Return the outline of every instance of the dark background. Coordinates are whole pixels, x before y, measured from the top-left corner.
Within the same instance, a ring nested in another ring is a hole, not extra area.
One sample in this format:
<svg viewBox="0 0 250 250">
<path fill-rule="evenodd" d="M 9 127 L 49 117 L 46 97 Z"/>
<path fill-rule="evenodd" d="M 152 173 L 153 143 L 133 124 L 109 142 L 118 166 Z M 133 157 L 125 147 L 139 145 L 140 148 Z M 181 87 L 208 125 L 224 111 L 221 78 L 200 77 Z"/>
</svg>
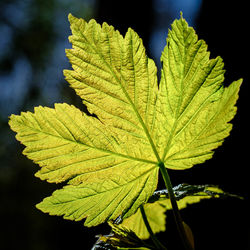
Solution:
<svg viewBox="0 0 250 250">
<path fill-rule="evenodd" d="M 0 249 L 9 250 L 17 249 L 36 250 L 90 249 L 96 240 L 95 235 L 109 233 L 109 228 L 104 225 L 93 228 L 84 228 L 82 222 L 65 221 L 60 217 L 53 217 L 36 210 L 35 204 L 61 186 L 43 182 L 33 176 L 38 167 L 21 154 L 23 147 L 15 140 L 14 135 L 7 126 L 8 116 L 12 113 L 19 114 L 21 110 L 32 110 L 36 105 L 52 106 L 56 102 L 67 102 L 82 108 L 80 100 L 68 86 L 62 75 L 62 70 L 70 67 L 63 50 L 70 47 L 67 38 L 70 33 L 67 17 L 69 12 L 78 17 L 87 19 L 94 18 L 99 22 L 106 21 L 124 34 L 128 27 L 132 27 L 142 38 L 149 57 L 153 57 L 159 66 L 160 52 L 163 48 L 170 23 L 183 11 L 184 18 L 194 26 L 200 38 L 207 42 L 212 57 L 219 55 L 224 59 L 226 74 L 226 85 L 239 78 L 244 78 L 238 103 L 238 112 L 233 122 L 234 126 L 230 136 L 215 153 L 213 159 L 185 171 L 170 171 L 171 179 L 174 185 L 184 182 L 195 184 L 218 184 L 222 189 L 245 197 L 245 201 L 232 199 L 203 201 L 182 211 L 183 219 L 193 230 L 197 250 L 210 249 L 249 249 L 249 209 L 248 205 L 249 189 L 249 118 L 249 73 L 249 17 L 247 1 L 183 0 L 147 0 L 143 1 L 75 0 L 29 0 L 21 1 L 0 0 L 0 158 Z M 168 213 L 169 221 L 167 225 L 168 240 L 173 249 L 180 249 L 172 227 L 173 221 L 170 213 Z M 167 236 L 161 235 L 161 239 L 165 241 Z"/>
</svg>

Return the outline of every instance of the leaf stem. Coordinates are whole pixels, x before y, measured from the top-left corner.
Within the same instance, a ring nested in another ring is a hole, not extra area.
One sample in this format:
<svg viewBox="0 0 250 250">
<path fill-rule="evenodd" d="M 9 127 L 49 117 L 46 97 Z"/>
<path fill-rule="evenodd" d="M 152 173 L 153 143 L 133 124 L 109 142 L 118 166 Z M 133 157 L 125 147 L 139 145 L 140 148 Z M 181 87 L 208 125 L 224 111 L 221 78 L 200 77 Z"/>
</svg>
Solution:
<svg viewBox="0 0 250 250">
<path fill-rule="evenodd" d="M 193 248 L 190 243 L 186 234 L 186 232 L 184 228 L 183 221 L 180 214 L 178 206 L 176 200 L 173 190 L 171 181 L 166 168 L 163 162 L 160 162 L 158 165 L 160 169 L 162 175 L 168 192 L 172 207 L 174 217 L 177 228 L 183 244 L 186 250 L 193 250 Z"/>
<path fill-rule="evenodd" d="M 140 206 L 140 211 L 145 225 L 155 246 L 156 246 L 156 249 L 163 249 L 167 250 L 167 248 L 161 244 L 161 243 L 154 234 L 148 221 L 145 211 L 143 207 L 143 205 Z"/>
</svg>

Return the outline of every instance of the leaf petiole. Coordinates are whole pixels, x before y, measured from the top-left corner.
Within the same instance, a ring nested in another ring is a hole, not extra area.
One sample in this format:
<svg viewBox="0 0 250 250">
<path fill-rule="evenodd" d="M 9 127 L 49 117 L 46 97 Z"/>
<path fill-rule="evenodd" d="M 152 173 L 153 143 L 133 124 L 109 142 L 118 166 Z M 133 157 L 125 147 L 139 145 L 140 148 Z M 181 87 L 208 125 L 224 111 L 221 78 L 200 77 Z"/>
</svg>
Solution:
<svg viewBox="0 0 250 250">
<path fill-rule="evenodd" d="M 187 236 L 179 210 L 176 200 L 172 185 L 171 181 L 166 168 L 163 162 L 160 162 L 158 165 L 160 169 L 162 175 L 168 192 L 172 207 L 173 213 L 175 220 L 176 225 L 180 236 L 184 246 L 186 250 L 193 250 L 193 248 L 190 243 Z"/>
</svg>

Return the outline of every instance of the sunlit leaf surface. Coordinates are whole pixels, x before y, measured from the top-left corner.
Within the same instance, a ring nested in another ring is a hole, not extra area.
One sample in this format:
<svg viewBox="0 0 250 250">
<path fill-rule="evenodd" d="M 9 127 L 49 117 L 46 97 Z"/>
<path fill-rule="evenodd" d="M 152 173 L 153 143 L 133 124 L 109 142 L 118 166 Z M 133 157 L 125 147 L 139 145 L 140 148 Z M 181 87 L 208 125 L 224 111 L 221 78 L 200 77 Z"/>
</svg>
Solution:
<svg viewBox="0 0 250 250">
<path fill-rule="evenodd" d="M 229 135 L 232 125 L 229 123 L 236 113 L 235 103 L 237 99 L 241 80 L 234 82 L 228 87 L 223 86 L 224 75 L 222 58 L 210 59 L 205 42 L 198 39 L 194 31 L 182 17 L 174 22 L 161 58 L 163 66 L 161 73 L 161 79 L 158 87 L 155 63 L 146 56 L 142 40 L 130 27 L 124 37 L 111 26 L 105 23 L 101 25 L 92 20 L 88 22 L 69 15 L 72 33 L 69 39 L 73 47 L 66 52 L 73 69 L 64 71 L 65 76 L 70 85 L 82 99 L 89 112 L 96 116 L 88 116 L 72 105 L 65 104 L 55 104 L 54 108 L 36 107 L 34 112 L 24 112 L 19 115 L 11 115 L 9 124 L 17 134 L 16 138 L 26 146 L 23 153 L 41 167 L 36 176 L 49 182 L 66 182 L 64 188 L 56 191 L 36 206 L 43 211 L 55 215 L 63 215 L 65 219 L 80 220 L 86 218 L 85 226 L 93 226 L 109 220 L 113 220 L 120 216 L 126 218 L 135 213 L 139 206 L 147 202 L 157 187 L 159 163 L 164 163 L 166 168 L 179 169 L 187 169 L 212 157 L 214 149 L 221 145 L 225 137 Z M 159 222 L 158 232 L 164 228 Z"/>
</svg>

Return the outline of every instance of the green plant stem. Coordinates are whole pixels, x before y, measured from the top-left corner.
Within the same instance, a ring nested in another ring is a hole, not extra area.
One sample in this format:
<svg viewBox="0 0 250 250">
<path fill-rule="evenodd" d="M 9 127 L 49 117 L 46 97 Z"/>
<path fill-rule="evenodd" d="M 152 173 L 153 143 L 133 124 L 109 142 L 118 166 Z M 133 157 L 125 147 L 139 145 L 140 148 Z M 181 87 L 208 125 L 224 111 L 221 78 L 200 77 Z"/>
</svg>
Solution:
<svg viewBox="0 0 250 250">
<path fill-rule="evenodd" d="M 143 207 L 143 205 L 141 205 L 140 208 L 140 212 L 141 212 L 144 223 L 148 231 L 153 242 L 157 249 L 163 249 L 167 250 L 167 248 L 161 244 L 157 238 L 154 234 L 148 221 L 145 211 Z"/>
<path fill-rule="evenodd" d="M 173 213 L 175 220 L 176 225 L 180 236 L 184 246 L 186 250 L 193 250 L 193 249 L 187 237 L 186 232 L 184 228 L 183 222 L 180 214 L 178 206 L 176 200 L 173 190 L 170 178 L 163 162 L 162 162 L 158 164 L 165 183 L 166 187 L 168 191 L 169 197 L 171 202 Z"/>
</svg>

